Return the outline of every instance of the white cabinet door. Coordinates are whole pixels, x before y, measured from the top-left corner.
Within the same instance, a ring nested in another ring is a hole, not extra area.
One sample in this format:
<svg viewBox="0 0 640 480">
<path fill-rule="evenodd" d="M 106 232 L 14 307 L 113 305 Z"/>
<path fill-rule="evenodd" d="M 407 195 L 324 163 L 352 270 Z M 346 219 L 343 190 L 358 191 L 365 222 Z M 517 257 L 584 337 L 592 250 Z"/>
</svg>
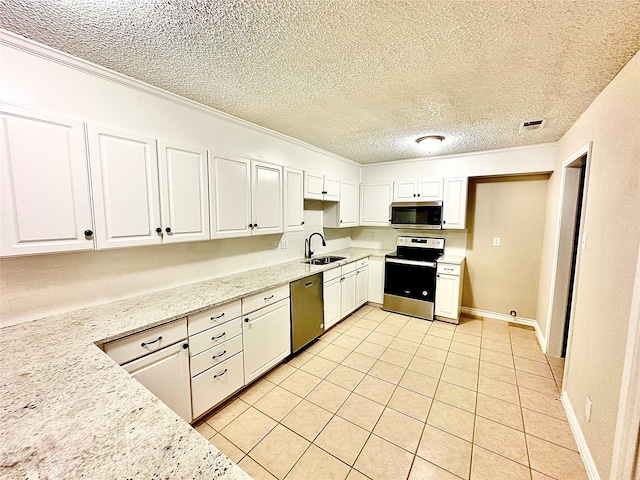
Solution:
<svg viewBox="0 0 640 480">
<path fill-rule="evenodd" d="M 416 181 L 407 181 L 405 182 L 394 182 L 394 201 L 411 201 L 415 200 L 417 195 L 416 188 Z"/>
<path fill-rule="evenodd" d="M 251 191 L 250 160 L 234 158 L 214 157 L 210 162 L 209 172 L 212 207 L 211 214 L 211 238 L 237 237 L 251 235 Z"/>
<path fill-rule="evenodd" d="M 250 383 L 290 354 L 291 347 L 290 302 L 287 298 L 243 317 L 243 334 L 244 356 L 245 384 Z"/>
<path fill-rule="evenodd" d="M 307 199 L 323 200 L 324 184 L 324 176 L 320 174 L 317 174 L 305 171 L 304 174 L 304 198 Z"/>
<path fill-rule="evenodd" d="M 385 272 L 385 263 L 384 258 L 371 256 L 373 257 L 369 257 L 369 276 L 368 297 L 368 301 L 371 302 L 381 304 L 383 303 L 384 282 Z"/>
<path fill-rule="evenodd" d="M 98 249 L 158 244 L 162 242 L 162 236 L 155 230 L 160 228 L 160 206 L 158 184 L 158 165 L 155 139 L 132 133 L 119 131 L 108 128 L 89 125 L 90 160 L 96 230 L 96 241 Z"/>
<path fill-rule="evenodd" d="M 439 274 L 437 276 L 435 306 L 435 315 L 442 316 L 449 318 L 458 318 L 458 297 L 460 277 L 451 275 Z"/>
<path fill-rule="evenodd" d="M 289 168 L 284 168 L 284 232 L 297 231 L 302 231 L 304 223 L 303 171 Z"/>
<path fill-rule="evenodd" d="M 358 199 L 358 185 L 346 182 L 342 182 L 340 187 L 341 193 L 339 204 L 340 208 L 340 227 L 353 227 L 358 225 L 358 208 L 359 204 Z"/>
<path fill-rule="evenodd" d="M 341 285 L 342 287 L 341 277 L 339 277 L 324 283 L 323 289 L 324 305 L 324 317 L 325 331 L 327 330 L 337 323 L 341 318 Z"/>
<path fill-rule="evenodd" d="M 360 205 L 360 226 L 388 226 L 390 215 L 390 204 L 392 201 L 392 184 L 387 183 L 381 184 L 365 184 L 361 185 Z"/>
<path fill-rule="evenodd" d="M 341 194 L 340 189 L 341 183 L 339 179 L 324 176 L 324 193 L 323 200 L 328 201 L 339 201 L 341 198 Z"/>
<path fill-rule="evenodd" d="M 450 178 L 444 180 L 443 215 L 443 229 L 464 229 L 466 226 L 466 212 L 468 188 L 468 178 L 464 177 L 462 178 Z"/>
<path fill-rule="evenodd" d="M 83 124 L 79 121 L 51 115 L 31 112 L 11 107 L 0 106 L 0 230 L 0 256 L 93 249 L 93 228 L 91 215 L 88 170 L 85 148 Z"/>
<path fill-rule="evenodd" d="M 191 391 L 189 367 L 189 359 L 188 346 L 187 342 L 180 342 L 123 365 L 124 369 L 187 422 L 191 422 L 192 418 L 191 403 Z"/>
<path fill-rule="evenodd" d="M 166 142 L 159 141 L 159 171 L 163 243 L 206 240 L 210 239 L 209 224 L 209 199 L 207 173 L 207 154 L 206 149 L 182 146 Z"/>
<path fill-rule="evenodd" d="M 367 302 L 368 298 L 369 276 L 369 272 L 368 268 L 364 268 L 356 270 L 356 300 L 355 309 L 363 305 Z"/>
<path fill-rule="evenodd" d="M 355 310 L 356 304 L 356 272 L 354 271 L 342 276 L 341 281 L 342 285 L 341 292 L 341 318 L 345 317 Z"/>
<path fill-rule="evenodd" d="M 423 180 L 418 180 L 418 199 L 421 201 L 441 201 L 443 193 L 443 179 L 439 179 Z"/>
<path fill-rule="evenodd" d="M 282 167 L 267 163 L 251 160 L 251 171 L 252 187 L 251 191 L 252 199 L 252 235 L 282 233 L 283 231 L 283 190 Z"/>
</svg>

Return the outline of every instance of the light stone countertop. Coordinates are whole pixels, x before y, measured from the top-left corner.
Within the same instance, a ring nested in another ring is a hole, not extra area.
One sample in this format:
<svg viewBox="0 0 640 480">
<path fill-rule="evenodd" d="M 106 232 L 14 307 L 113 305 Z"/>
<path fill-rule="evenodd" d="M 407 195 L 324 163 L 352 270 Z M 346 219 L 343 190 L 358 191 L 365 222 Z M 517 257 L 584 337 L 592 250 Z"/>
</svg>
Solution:
<svg viewBox="0 0 640 480">
<path fill-rule="evenodd" d="M 90 479 L 135 478 L 249 479 L 250 477 L 113 361 L 96 345 L 285 283 L 336 267 L 336 265 L 312 266 L 298 260 L 231 275 L 41 319 L 0 329 L 0 477 L 10 479 L 49 479 L 86 478 Z M 354 261 L 369 256 L 383 256 L 388 250 L 349 248 L 330 253 Z"/>
</svg>

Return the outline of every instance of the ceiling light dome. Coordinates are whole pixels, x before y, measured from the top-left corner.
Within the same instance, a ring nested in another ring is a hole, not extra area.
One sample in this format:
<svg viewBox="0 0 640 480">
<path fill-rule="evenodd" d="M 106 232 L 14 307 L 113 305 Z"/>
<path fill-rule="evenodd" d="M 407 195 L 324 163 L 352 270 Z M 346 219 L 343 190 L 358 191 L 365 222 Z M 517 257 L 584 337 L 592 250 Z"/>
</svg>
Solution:
<svg viewBox="0 0 640 480">
<path fill-rule="evenodd" d="M 424 136 L 416 139 L 416 143 L 418 143 L 421 147 L 425 147 L 429 153 L 440 145 L 445 138 L 444 136 L 436 135 L 430 135 Z"/>
</svg>

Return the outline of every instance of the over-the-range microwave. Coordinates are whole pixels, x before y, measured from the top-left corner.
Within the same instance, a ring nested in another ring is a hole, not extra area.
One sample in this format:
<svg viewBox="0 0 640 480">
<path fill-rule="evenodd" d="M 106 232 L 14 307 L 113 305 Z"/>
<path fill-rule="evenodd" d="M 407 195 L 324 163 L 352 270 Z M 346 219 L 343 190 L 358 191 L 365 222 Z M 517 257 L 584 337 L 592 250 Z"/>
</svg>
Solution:
<svg viewBox="0 0 640 480">
<path fill-rule="evenodd" d="M 395 202 L 391 204 L 390 209 L 391 226 L 394 228 L 403 229 L 442 230 L 442 201 L 433 201 L 431 202 Z"/>
</svg>

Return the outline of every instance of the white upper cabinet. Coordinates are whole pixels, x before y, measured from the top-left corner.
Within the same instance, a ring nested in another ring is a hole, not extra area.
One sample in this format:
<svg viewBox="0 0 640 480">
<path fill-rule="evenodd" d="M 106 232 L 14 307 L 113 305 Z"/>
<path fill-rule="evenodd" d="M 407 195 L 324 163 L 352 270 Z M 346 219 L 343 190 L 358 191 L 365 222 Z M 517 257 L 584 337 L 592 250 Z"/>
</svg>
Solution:
<svg viewBox="0 0 640 480">
<path fill-rule="evenodd" d="M 252 230 L 252 235 L 264 234 L 283 233 L 283 171 L 281 166 L 251 160 L 252 174 L 252 221 L 253 225 Z"/>
<path fill-rule="evenodd" d="M 360 226 L 389 226 L 390 206 L 392 201 L 393 189 L 391 183 L 383 183 L 379 184 L 362 184 L 360 195 Z"/>
<path fill-rule="evenodd" d="M 161 229 L 158 178 L 158 166 L 155 139 L 137 134 L 89 125 L 89 136 L 91 171 L 96 229 L 96 241 L 98 249 L 130 246 L 160 244 L 163 236 L 155 229 Z"/>
<path fill-rule="evenodd" d="M 288 232 L 293 231 L 302 231 L 304 223 L 304 210 L 303 187 L 303 171 L 289 168 L 284 168 L 284 231 Z"/>
<path fill-rule="evenodd" d="M 209 203 L 207 169 L 207 150 L 172 144 L 164 141 L 159 141 L 159 168 L 162 230 L 164 243 L 171 243 L 189 241 L 208 240 L 210 236 L 209 227 Z"/>
<path fill-rule="evenodd" d="M 358 185 L 347 182 L 341 182 L 340 190 L 341 194 L 339 202 L 326 203 L 324 207 L 324 226 L 330 228 L 345 228 L 358 226 L 359 216 L 358 212 L 359 208 L 359 189 Z"/>
<path fill-rule="evenodd" d="M 460 178 L 449 178 L 444 180 L 443 216 L 443 229 L 464 229 L 466 226 L 466 212 L 468 189 L 468 177 L 462 177 Z"/>
<path fill-rule="evenodd" d="M 214 157 L 211 162 L 210 169 L 211 183 L 211 212 L 212 238 L 235 237 L 251 234 L 251 163 L 249 159 Z"/>
<path fill-rule="evenodd" d="M 329 201 L 340 201 L 340 180 L 335 178 L 329 177 L 323 175 L 305 171 L 304 174 L 304 199 L 311 199 Z"/>
<path fill-rule="evenodd" d="M 12 107 L 0 106 L 0 187 L 1 191 L 0 228 L 0 255 L 5 256 L 76 250 L 93 249 L 93 230 L 90 201 L 88 170 L 85 149 L 83 124 L 79 121 L 48 114 L 37 113 Z"/>
<path fill-rule="evenodd" d="M 394 201 L 414 201 L 418 202 L 425 201 L 439 201 L 443 199 L 443 180 L 440 178 L 436 179 L 422 179 L 411 181 L 402 181 L 394 183 Z"/>
<path fill-rule="evenodd" d="M 276 165 L 240 158 L 213 157 L 210 168 L 211 200 L 212 204 L 211 233 L 212 238 L 218 238 L 277 233 L 281 233 L 283 229 L 283 192 L 282 167 Z"/>
</svg>

